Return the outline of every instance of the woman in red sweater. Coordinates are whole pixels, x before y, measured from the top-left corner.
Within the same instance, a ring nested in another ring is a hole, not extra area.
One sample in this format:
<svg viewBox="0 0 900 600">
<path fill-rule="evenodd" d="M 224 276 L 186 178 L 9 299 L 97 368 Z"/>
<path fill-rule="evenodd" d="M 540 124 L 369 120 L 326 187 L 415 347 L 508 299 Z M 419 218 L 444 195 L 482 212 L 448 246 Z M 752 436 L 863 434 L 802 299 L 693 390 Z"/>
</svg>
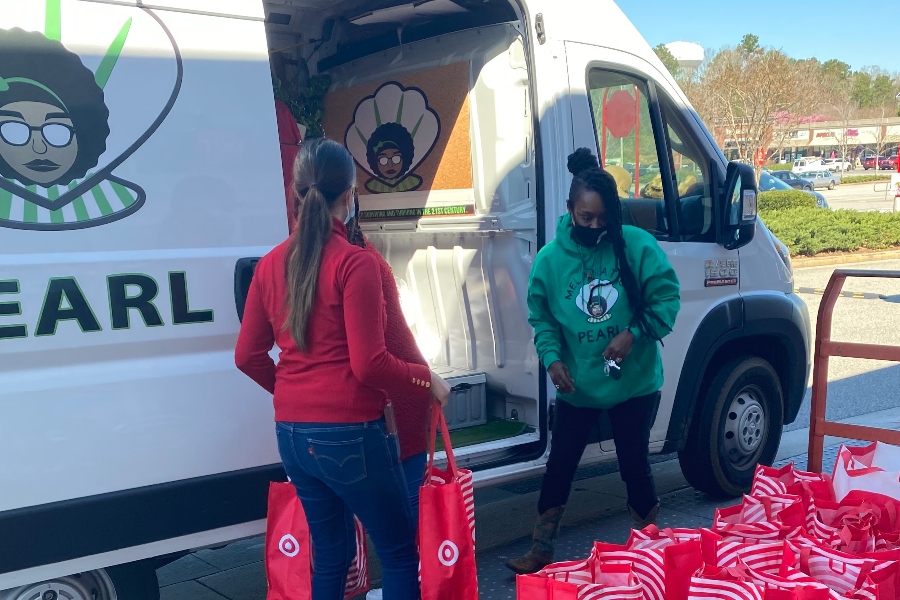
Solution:
<svg viewBox="0 0 900 600">
<path fill-rule="evenodd" d="M 303 201 L 295 234 L 260 260 L 250 287 L 235 355 L 237 367 L 274 395 L 276 431 L 280 456 L 306 512 L 314 553 L 312 600 L 341 600 L 348 570 L 355 550 L 353 514 L 359 517 L 374 543 L 382 565 L 384 597 L 399 600 L 416 600 L 419 594 L 414 526 L 398 445 L 388 433 L 383 415 L 389 393 L 410 395 L 425 403 L 432 397 L 444 403 L 450 395 L 449 385 L 425 366 L 406 362 L 390 354 L 385 348 L 385 310 L 379 266 L 370 252 L 349 243 L 345 223 L 352 217 L 356 168 L 348 151 L 333 141 L 319 140 L 305 144 L 297 159 L 294 179 L 296 192 Z M 274 345 L 281 349 L 277 366 L 268 354 Z"/>
<path fill-rule="evenodd" d="M 389 397 L 395 413 L 402 465 L 406 479 L 413 518 L 417 524 L 419 495 L 427 459 L 427 440 L 430 418 L 431 400 L 424 402 L 414 394 L 394 391 Z M 347 233 L 350 243 L 368 250 L 378 263 L 386 313 L 384 337 L 387 351 L 401 360 L 424 366 L 428 366 L 406 321 L 393 271 L 388 263 L 363 234 L 359 225 L 359 196 L 354 199 L 353 215 L 347 225 Z M 302 202 L 297 197 L 293 204 L 293 212 L 290 226 L 293 231 Z"/>
</svg>

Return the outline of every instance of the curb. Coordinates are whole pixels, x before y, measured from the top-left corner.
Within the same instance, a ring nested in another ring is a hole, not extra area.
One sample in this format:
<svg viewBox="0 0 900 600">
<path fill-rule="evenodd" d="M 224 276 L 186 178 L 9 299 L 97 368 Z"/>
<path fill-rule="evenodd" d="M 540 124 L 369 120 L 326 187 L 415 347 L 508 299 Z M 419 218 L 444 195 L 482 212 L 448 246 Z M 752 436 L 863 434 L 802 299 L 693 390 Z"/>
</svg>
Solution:
<svg viewBox="0 0 900 600">
<path fill-rule="evenodd" d="M 837 266 L 858 263 L 864 263 L 891 260 L 900 260 L 900 250 L 891 250 L 893 251 L 870 252 L 864 253 L 829 256 L 792 259 L 792 265 L 794 269 L 817 267 Z"/>
<path fill-rule="evenodd" d="M 891 177 L 887 176 L 886 178 L 882 179 L 863 182 L 842 182 L 835 187 L 846 186 L 852 186 L 873 185 L 881 183 L 890 183 Z"/>
</svg>

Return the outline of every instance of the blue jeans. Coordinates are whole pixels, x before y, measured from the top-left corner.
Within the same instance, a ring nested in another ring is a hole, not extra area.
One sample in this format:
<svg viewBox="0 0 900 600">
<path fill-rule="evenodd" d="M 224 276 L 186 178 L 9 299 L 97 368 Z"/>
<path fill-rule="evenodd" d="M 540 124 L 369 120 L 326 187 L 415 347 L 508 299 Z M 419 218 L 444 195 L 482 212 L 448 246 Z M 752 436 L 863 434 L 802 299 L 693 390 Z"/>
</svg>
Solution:
<svg viewBox="0 0 900 600">
<path fill-rule="evenodd" d="M 362 522 L 373 542 L 381 563 L 384 597 L 393 600 L 417 600 L 419 596 L 417 550 L 407 485 L 399 459 L 397 445 L 388 441 L 383 420 L 354 424 L 292 423 L 280 422 L 276 424 L 278 447 L 286 472 L 296 489 L 307 517 L 314 554 L 314 571 L 312 579 L 312 600 L 342 600 L 347 573 L 355 552 L 354 514 Z"/>
<path fill-rule="evenodd" d="M 414 525 L 417 530 L 418 522 L 419 496 L 420 488 L 422 484 L 428 454 L 426 452 L 420 454 L 414 455 L 401 462 L 407 484 L 411 511 L 411 515 Z"/>
</svg>

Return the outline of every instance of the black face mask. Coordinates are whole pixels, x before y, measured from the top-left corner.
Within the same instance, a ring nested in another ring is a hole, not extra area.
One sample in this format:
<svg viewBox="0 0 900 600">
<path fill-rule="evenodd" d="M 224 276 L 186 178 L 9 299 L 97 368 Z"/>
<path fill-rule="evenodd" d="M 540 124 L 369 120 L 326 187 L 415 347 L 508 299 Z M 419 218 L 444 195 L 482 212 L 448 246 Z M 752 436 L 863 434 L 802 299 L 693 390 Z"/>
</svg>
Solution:
<svg viewBox="0 0 900 600">
<path fill-rule="evenodd" d="M 579 225 L 573 222 L 573 239 L 582 246 L 589 247 L 593 247 L 597 245 L 602 237 L 606 232 L 606 228 L 592 228 Z"/>
</svg>

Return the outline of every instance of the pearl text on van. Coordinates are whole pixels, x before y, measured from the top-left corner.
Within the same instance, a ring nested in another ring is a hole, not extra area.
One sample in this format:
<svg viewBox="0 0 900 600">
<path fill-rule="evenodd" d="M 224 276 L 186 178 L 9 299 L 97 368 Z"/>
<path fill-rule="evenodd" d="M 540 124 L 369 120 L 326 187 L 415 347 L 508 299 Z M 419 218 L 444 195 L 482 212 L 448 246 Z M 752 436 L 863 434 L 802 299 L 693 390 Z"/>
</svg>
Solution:
<svg viewBox="0 0 900 600">
<path fill-rule="evenodd" d="M 107 277 L 107 286 L 111 329 L 116 330 L 130 329 L 135 312 L 147 327 L 161 326 L 165 324 L 155 301 L 159 292 L 159 284 L 151 276 L 143 274 L 116 274 Z M 83 332 L 97 332 L 103 329 L 92 307 L 80 287 L 75 277 L 60 277 L 49 280 L 34 331 L 35 337 L 55 335 L 59 323 L 63 321 L 75 321 Z M 176 325 L 214 322 L 214 310 L 192 310 L 189 306 L 186 272 L 168 272 L 170 294 L 171 322 Z M 0 317 L 15 317 L 22 314 L 22 307 L 20 302 L 3 297 L 21 293 L 19 280 L 0 280 Z M 28 337 L 28 324 L 0 324 L 0 340 Z"/>
</svg>

